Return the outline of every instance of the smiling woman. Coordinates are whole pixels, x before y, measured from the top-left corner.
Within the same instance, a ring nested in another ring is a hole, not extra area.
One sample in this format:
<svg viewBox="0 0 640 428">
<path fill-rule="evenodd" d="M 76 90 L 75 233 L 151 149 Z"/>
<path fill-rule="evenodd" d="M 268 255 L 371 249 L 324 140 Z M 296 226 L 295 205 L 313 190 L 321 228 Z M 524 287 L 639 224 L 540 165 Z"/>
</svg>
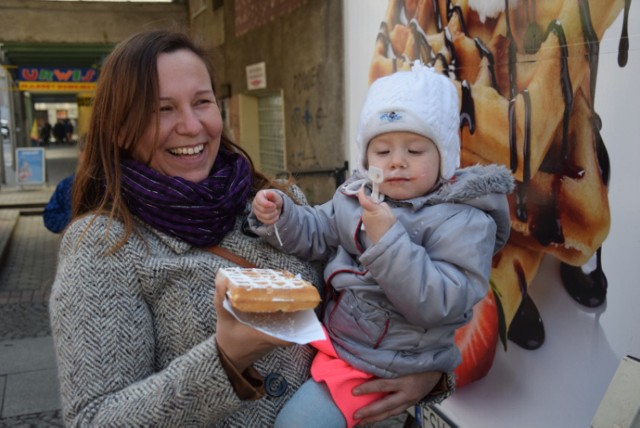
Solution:
<svg viewBox="0 0 640 428">
<path fill-rule="evenodd" d="M 304 198 L 297 187 L 276 182 L 254 169 L 248 154 L 225 136 L 216 98 L 212 64 L 202 49 L 183 33 L 158 30 L 138 33 L 120 43 L 105 60 L 96 89 L 84 152 L 77 170 L 73 191 L 73 218 L 62 239 L 50 304 L 52 332 L 56 349 L 62 406 L 66 426 L 130 426 L 255 426 L 256 422 L 270 426 L 285 402 L 309 376 L 312 348 L 286 343 L 244 325 L 222 307 L 227 285 L 214 284 L 217 271 L 234 263 L 219 254 L 221 248 L 263 269 L 284 269 L 323 289 L 322 277 L 316 266 L 275 250 L 246 230 L 249 203 L 259 189 L 276 186 L 303 204 Z M 415 376 L 391 380 L 397 392 L 362 410 L 370 418 L 380 420 L 389 415 L 389 403 L 403 402 L 400 412 L 431 390 L 436 381 Z M 373 393 L 389 386 L 374 383 L 368 386 Z M 272 388 L 274 378 L 280 387 Z"/>
<path fill-rule="evenodd" d="M 255 170 L 245 152 L 222 135 L 222 121 L 215 97 L 212 66 L 202 50 L 184 34 L 165 31 L 150 31 L 133 35 L 115 48 L 104 63 L 96 91 L 83 158 L 78 167 L 73 193 L 74 217 L 61 242 L 58 267 L 50 304 L 52 329 L 56 348 L 64 417 L 66 425 L 128 425 L 135 419 L 137 424 L 153 426 L 210 425 L 252 426 L 251 420 L 270 420 L 285 400 L 307 377 L 311 350 L 305 347 L 279 347 L 283 343 L 242 325 L 230 315 L 220 310 L 222 291 L 214 305 L 216 271 L 230 262 L 204 250 L 211 245 L 221 245 L 261 267 L 286 269 L 320 285 L 322 280 L 313 267 L 290 256 L 281 256 L 240 231 L 250 196 L 271 180 Z M 275 370 L 289 388 L 278 400 L 263 400 L 248 411 L 245 402 L 265 395 L 257 369 L 264 374 Z M 284 361 L 298 361 L 290 368 Z"/>
</svg>

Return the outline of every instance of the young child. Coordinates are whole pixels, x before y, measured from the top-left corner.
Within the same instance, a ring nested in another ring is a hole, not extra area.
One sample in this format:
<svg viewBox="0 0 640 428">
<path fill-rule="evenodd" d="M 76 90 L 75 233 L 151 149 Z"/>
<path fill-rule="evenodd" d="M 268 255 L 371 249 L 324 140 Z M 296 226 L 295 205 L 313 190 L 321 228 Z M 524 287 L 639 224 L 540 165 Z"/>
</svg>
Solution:
<svg viewBox="0 0 640 428">
<path fill-rule="evenodd" d="M 507 195 L 513 189 L 513 178 L 506 168 L 495 165 L 458 169 L 460 156 L 458 93 L 451 80 L 418 62 L 412 69 L 378 79 L 371 85 L 361 114 L 357 140 L 361 161 L 357 171 L 338 190 L 331 201 L 316 207 L 299 207 L 278 190 L 261 190 L 254 200 L 250 223 L 254 231 L 282 250 L 310 260 L 327 260 L 324 276 L 329 291 L 323 314 L 323 323 L 330 340 L 314 344 L 319 350 L 311 369 L 312 378 L 292 398 L 279 415 L 275 426 L 337 426 L 327 422 L 339 407 L 347 427 L 357 424 L 352 413 L 377 397 L 351 395 L 351 388 L 372 377 L 395 377 L 411 373 L 433 371 L 452 372 L 462 359 L 454 343 L 454 331 L 471 319 L 473 306 L 487 294 L 492 257 L 507 241 L 510 229 Z M 371 166 L 382 170 L 384 182 L 373 185 L 366 172 Z M 384 199 L 381 203 L 370 194 L 374 186 Z"/>
</svg>

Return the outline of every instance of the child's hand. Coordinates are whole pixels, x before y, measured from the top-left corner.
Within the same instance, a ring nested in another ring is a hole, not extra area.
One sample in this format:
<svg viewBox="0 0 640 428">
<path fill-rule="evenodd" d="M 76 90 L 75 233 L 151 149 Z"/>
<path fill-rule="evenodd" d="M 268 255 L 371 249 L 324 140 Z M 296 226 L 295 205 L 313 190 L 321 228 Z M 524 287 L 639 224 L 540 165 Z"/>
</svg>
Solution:
<svg viewBox="0 0 640 428">
<path fill-rule="evenodd" d="M 362 219 L 366 232 L 374 244 L 378 242 L 381 238 L 393 225 L 396 221 L 395 216 L 387 203 L 378 203 L 370 197 L 366 195 L 363 186 L 358 193 L 359 202 L 363 209 Z"/>
<path fill-rule="evenodd" d="M 253 201 L 252 206 L 253 211 L 259 221 L 267 225 L 275 224 L 280 216 L 283 204 L 282 197 L 277 192 L 270 190 L 260 190 L 256 195 Z"/>
</svg>

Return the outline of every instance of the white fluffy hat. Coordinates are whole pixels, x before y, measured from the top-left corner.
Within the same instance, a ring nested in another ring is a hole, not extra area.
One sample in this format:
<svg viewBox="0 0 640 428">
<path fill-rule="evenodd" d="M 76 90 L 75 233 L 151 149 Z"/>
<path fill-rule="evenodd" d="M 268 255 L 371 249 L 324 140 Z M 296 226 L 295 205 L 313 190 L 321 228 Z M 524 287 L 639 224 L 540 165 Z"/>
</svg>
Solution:
<svg viewBox="0 0 640 428">
<path fill-rule="evenodd" d="M 450 179 L 460 164 L 460 144 L 459 133 L 460 115 L 457 90 L 453 83 L 444 75 L 417 61 L 410 71 L 399 71 L 376 80 L 370 87 L 361 113 L 357 141 L 361 156 L 359 166 L 364 173 L 367 167 L 366 155 L 368 144 L 375 136 L 390 132 L 412 132 L 430 138 L 438 148 L 441 160 L 440 175 L 443 179 Z"/>
</svg>

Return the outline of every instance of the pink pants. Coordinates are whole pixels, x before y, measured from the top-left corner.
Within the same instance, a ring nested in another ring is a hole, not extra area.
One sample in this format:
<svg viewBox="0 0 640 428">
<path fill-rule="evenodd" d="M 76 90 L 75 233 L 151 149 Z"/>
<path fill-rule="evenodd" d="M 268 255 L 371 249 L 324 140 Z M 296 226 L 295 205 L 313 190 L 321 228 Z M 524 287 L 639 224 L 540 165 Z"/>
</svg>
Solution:
<svg viewBox="0 0 640 428">
<path fill-rule="evenodd" d="M 329 390 L 334 401 L 346 419 L 348 428 L 353 427 L 358 421 L 353 418 L 354 412 L 360 408 L 365 406 L 387 395 L 383 393 L 377 393 L 358 396 L 354 396 L 351 392 L 353 388 L 376 377 L 354 368 L 347 363 L 339 358 L 325 330 L 325 339 L 310 343 L 319 351 L 313 361 L 311 368 L 311 375 L 316 382 L 325 382 Z"/>
</svg>

